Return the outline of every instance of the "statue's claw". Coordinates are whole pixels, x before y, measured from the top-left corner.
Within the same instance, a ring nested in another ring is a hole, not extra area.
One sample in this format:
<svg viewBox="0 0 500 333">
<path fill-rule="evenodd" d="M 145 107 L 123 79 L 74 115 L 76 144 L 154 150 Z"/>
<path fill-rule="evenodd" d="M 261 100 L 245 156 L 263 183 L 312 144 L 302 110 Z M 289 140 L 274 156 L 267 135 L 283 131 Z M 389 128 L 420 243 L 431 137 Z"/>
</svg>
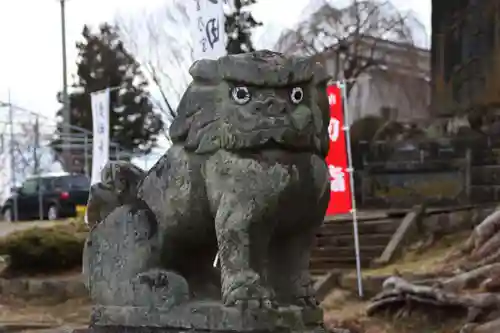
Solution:
<svg viewBox="0 0 500 333">
<path fill-rule="evenodd" d="M 274 293 L 265 287 L 253 284 L 248 286 L 244 285 L 235 288 L 229 292 L 225 299 L 225 305 L 229 306 L 233 306 L 237 307 L 241 309 L 250 309 L 267 308 L 269 309 L 277 307 L 273 300 L 274 298 Z"/>
</svg>

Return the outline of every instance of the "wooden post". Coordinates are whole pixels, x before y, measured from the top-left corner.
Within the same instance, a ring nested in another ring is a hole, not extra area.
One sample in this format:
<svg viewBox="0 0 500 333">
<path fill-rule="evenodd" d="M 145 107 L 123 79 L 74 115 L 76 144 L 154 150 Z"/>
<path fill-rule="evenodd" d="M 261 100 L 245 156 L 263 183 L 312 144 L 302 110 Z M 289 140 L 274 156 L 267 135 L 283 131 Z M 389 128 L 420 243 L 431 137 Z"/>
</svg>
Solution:
<svg viewBox="0 0 500 333">
<path fill-rule="evenodd" d="M 465 166 L 464 170 L 465 176 L 465 181 L 464 188 L 465 186 L 466 199 L 468 203 L 471 203 L 471 166 L 472 162 L 471 149 L 467 148 L 465 156 Z"/>
</svg>

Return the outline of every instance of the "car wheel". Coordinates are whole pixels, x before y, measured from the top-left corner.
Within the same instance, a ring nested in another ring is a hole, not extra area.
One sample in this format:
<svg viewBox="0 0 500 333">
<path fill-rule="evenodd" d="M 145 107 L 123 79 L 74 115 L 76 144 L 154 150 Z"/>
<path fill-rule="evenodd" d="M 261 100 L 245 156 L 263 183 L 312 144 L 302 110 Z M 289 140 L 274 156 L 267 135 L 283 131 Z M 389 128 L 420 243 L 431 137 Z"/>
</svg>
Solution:
<svg viewBox="0 0 500 333">
<path fill-rule="evenodd" d="M 47 214 L 47 219 L 51 221 L 56 220 L 59 218 L 59 215 L 57 207 L 54 205 L 50 205 L 52 206 L 49 206 Z"/>
<path fill-rule="evenodd" d="M 5 208 L 3 212 L 3 220 L 6 222 L 11 222 L 13 221 L 12 210 L 9 208 Z"/>
</svg>

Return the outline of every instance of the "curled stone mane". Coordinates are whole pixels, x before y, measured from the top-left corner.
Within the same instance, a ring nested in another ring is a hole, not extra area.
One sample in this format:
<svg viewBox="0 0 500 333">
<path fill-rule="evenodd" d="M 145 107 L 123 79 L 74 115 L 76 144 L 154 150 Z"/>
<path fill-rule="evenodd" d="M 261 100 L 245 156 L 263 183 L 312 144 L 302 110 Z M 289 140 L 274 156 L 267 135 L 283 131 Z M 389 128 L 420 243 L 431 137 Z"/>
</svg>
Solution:
<svg viewBox="0 0 500 333">
<path fill-rule="evenodd" d="M 237 82 L 250 85 L 278 87 L 311 80 L 321 72 L 319 65 L 314 62 L 309 58 L 301 57 L 286 57 L 280 53 L 266 50 L 234 55 L 229 55 L 222 57 L 217 60 L 201 60 L 194 63 L 189 72 L 195 80 L 218 82 L 223 80 Z"/>
</svg>

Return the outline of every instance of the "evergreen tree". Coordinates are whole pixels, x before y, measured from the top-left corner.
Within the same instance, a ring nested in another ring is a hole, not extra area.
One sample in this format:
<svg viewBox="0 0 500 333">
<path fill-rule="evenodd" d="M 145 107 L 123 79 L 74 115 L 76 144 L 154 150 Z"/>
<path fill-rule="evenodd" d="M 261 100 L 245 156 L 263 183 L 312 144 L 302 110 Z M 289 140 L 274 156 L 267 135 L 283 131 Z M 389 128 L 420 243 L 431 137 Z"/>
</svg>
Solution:
<svg viewBox="0 0 500 333">
<path fill-rule="evenodd" d="M 142 73 L 139 64 L 124 47 L 119 37 L 117 28 L 105 23 L 100 26 L 97 33 L 93 33 L 88 26 L 84 26 L 82 34 L 84 40 L 77 43 L 78 54 L 77 65 L 77 76 L 72 91 L 69 95 L 69 104 L 71 112 L 70 121 L 72 126 L 92 131 L 91 93 L 110 87 L 110 141 L 119 145 L 120 149 L 130 152 L 147 153 L 156 145 L 157 136 L 163 128 L 163 122 L 160 115 L 155 112 L 151 102 L 146 79 Z M 61 157 L 60 139 L 56 139 L 52 145 L 58 157 Z M 83 154 L 75 148 L 72 152 L 72 160 L 81 159 Z M 56 137 L 63 132 L 63 126 L 61 122 L 57 126 Z M 57 114 L 62 117 L 62 109 Z M 72 134 L 79 131 L 72 129 Z M 109 149 L 111 155 L 114 149 Z"/>
<path fill-rule="evenodd" d="M 226 48 L 228 54 L 236 54 L 255 51 L 251 38 L 251 30 L 256 27 L 262 25 L 262 23 L 256 21 L 251 13 L 248 9 L 249 6 L 255 4 L 257 0 L 234 0 L 233 3 L 234 10 L 229 14 L 225 15 L 226 20 L 225 23 L 225 29 L 228 38 Z"/>
</svg>

